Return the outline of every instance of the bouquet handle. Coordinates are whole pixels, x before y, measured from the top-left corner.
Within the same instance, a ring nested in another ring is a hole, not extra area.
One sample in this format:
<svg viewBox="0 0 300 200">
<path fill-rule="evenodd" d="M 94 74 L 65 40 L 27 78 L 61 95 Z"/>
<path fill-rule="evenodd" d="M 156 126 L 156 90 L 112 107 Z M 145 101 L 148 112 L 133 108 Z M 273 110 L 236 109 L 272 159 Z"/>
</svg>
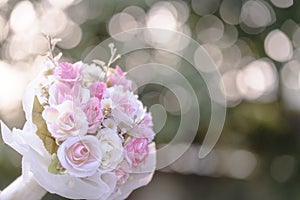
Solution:
<svg viewBox="0 0 300 200">
<path fill-rule="evenodd" d="M 44 197 L 43 196 L 48 192 L 38 184 L 35 179 L 31 176 L 26 177 L 26 181 L 22 175 L 21 175 L 9 185 L 1 192 L 0 193 L 0 200 L 16 200 L 25 199 L 36 200 L 40 200 Z"/>
</svg>

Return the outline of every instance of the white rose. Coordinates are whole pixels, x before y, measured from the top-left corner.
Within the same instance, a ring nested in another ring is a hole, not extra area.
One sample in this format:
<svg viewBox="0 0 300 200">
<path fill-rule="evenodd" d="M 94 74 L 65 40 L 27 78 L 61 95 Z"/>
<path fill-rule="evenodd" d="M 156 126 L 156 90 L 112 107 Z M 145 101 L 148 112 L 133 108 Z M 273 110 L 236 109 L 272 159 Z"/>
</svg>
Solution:
<svg viewBox="0 0 300 200">
<path fill-rule="evenodd" d="M 102 158 L 100 166 L 101 171 L 111 171 L 115 169 L 116 169 L 117 165 L 122 161 L 124 157 L 123 153 L 124 149 L 122 145 L 122 141 L 120 137 L 118 136 L 116 132 L 114 132 L 109 129 L 106 128 L 101 130 L 98 134 L 99 139 L 102 152 Z"/>
<path fill-rule="evenodd" d="M 57 153 L 58 158 L 61 164 L 67 171 L 71 175 L 78 177 L 88 177 L 94 175 L 97 171 L 100 164 L 101 158 L 101 151 L 99 143 L 95 136 L 87 135 L 86 136 L 69 138 L 62 143 L 59 147 Z"/>
</svg>

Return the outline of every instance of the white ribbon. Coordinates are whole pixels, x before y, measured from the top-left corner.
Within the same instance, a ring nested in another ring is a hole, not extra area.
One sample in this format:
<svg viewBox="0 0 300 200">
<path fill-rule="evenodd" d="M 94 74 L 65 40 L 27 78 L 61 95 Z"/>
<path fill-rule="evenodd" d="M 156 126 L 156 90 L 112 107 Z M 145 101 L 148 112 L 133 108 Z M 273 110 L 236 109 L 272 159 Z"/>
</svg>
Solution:
<svg viewBox="0 0 300 200">
<path fill-rule="evenodd" d="M 43 188 L 35 181 L 35 180 L 31 173 L 28 178 L 27 176 L 25 180 L 23 176 L 19 177 L 2 191 L 0 194 L 0 200 L 17 200 L 22 199 L 39 200 L 48 192 Z"/>
</svg>

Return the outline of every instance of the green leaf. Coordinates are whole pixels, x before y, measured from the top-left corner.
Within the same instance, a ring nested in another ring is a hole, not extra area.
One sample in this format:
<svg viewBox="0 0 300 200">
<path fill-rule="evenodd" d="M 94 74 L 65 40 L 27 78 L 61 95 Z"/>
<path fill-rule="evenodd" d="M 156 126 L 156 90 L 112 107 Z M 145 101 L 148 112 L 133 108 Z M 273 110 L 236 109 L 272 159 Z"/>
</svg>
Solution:
<svg viewBox="0 0 300 200">
<path fill-rule="evenodd" d="M 44 121 L 42 117 L 42 113 L 44 109 L 42 105 L 39 102 L 37 98 L 38 97 L 35 97 L 34 102 L 32 116 L 33 123 L 37 126 L 37 131 L 36 133 L 43 142 L 44 145 L 47 151 L 52 155 L 52 154 L 57 152 L 58 146 L 56 143 L 55 138 L 52 137 L 50 132 L 48 131 L 46 122 Z"/>
<path fill-rule="evenodd" d="M 52 161 L 48 167 L 48 172 L 51 173 L 56 174 L 60 174 L 60 170 L 58 166 L 59 166 L 59 161 L 57 156 L 55 155 L 57 154 L 53 154 Z"/>
</svg>

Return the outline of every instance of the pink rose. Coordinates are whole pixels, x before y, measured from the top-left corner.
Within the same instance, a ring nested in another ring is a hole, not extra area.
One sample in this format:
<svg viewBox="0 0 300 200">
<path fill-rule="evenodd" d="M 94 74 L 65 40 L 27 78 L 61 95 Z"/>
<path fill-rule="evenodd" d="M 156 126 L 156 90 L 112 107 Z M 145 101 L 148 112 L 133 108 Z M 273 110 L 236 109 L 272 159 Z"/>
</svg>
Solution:
<svg viewBox="0 0 300 200">
<path fill-rule="evenodd" d="M 106 83 L 102 82 L 99 81 L 99 82 L 92 83 L 90 87 L 91 98 L 92 97 L 96 97 L 101 100 L 106 90 Z"/>
<path fill-rule="evenodd" d="M 117 73 L 113 73 L 109 76 L 109 80 L 110 84 L 115 85 L 121 85 L 123 86 L 125 90 L 130 90 L 132 87 L 132 82 L 130 80 L 126 79 L 126 73 L 122 71 L 122 69 L 118 66 L 116 66 L 115 71 Z"/>
<path fill-rule="evenodd" d="M 148 143 L 148 139 L 146 138 L 132 138 L 125 146 L 125 151 L 126 157 L 129 163 L 132 164 L 133 167 L 137 167 L 140 163 L 144 162 L 148 156 L 149 152 Z"/>
<path fill-rule="evenodd" d="M 55 105 L 60 104 L 67 100 L 71 100 L 73 99 L 72 94 L 71 88 L 67 85 L 62 83 L 56 83 L 52 85 L 51 85 L 49 89 L 49 96 L 50 94 L 49 100 L 49 104 L 51 105 Z"/>
<path fill-rule="evenodd" d="M 72 101 L 67 100 L 62 103 L 62 104 L 55 106 L 48 107 L 43 111 L 42 116 L 46 122 L 49 131 L 52 135 L 55 138 L 61 141 L 73 136 L 85 135 L 87 132 L 88 126 L 86 116 L 84 112 L 78 107 L 74 106 Z"/>
<path fill-rule="evenodd" d="M 101 122 L 103 116 L 100 104 L 100 100 L 98 98 L 94 97 L 93 97 L 88 100 L 88 101 L 83 107 L 83 111 L 84 111 L 87 117 L 88 125 L 88 133 L 95 133 L 97 130 Z"/>
<path fill-rule="evenodd" d="M 80 81 L 82 77 L 81 74 L 81 67 L 82 63 L 80 62 L 73 64 L 66 62 L 60 62 L 56 68 L 54 73 L 60 81 L 61 81 L 71 86 L 73 86 L 75 82 L 76 82 Z"/>
<path fill-rule="evenodd" d="M 80 84 L 76 84 L 76 82 L 71 88 L 69 85 L 59 82 L 55 82 L 57 83 L 52 84 L 49 89 L 49 97 L 48 104 L 49 102 L 50 106 L 55 105 L 62 104 L 64 101 L 69 100 L 74 102 L 74 104 L 79 106 L 80 105 L 83 103 L 87 102 L 87 101 L 90 97 L 89 90 L 81 87 Z"/>
<path fill-rule="evenodd" d="M 96 173 L 100 165 L 100 162 L 102 157 L 102 153 L 100 147 L 99 141 L 96 137 L 87 135 L 82 137 L 75 137 L 69 138 L 60 145 L 57 152 L 58 159 L 62 167 L 66 169 L 69 174 L 78 177 L 87 177 L 91 176 Z"/>
</svg>

